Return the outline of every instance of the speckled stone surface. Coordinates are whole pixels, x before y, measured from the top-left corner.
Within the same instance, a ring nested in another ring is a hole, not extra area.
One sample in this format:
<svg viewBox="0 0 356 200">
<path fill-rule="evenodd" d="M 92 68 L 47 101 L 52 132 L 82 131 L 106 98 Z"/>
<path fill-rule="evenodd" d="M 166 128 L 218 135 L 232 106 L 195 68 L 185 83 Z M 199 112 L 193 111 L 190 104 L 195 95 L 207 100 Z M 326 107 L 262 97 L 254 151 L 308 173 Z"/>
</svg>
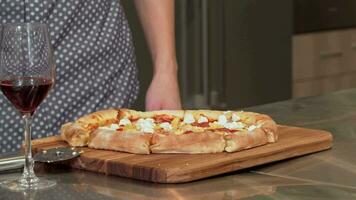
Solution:
<svg viewBox="0 0 356 200">
<path fill-rule="evenodd" d="M 356 199 L 356 88 L 337 92 L 321 96 L 298 99 L 244 109 L 271 115 L 279 124 L 298 126 L 326 130 L 333 133 L 334 139 L 334 147 L 330 150 L 293 159 L 253 168 L 249 170 L 232 173 L 184 184 L 156 184 L 76 170 L 66 169 L 53 169 L 39 174 L 47 178 L 56 180 L 58 184 L 55 188 L 43 191 L 20 193 L 14 193 L 0 188 L 0 199 L 37 199 L 41 200 L 70 199 L 151 199 L 195 199 L 214 200 L 245 199 L 251 200 L 270 199 L 292 199 Z M 0 181 L 12 177 L 18 176 L 21 172 L 16 172 L 9 174 L 0 174 Z"/>
</svg>

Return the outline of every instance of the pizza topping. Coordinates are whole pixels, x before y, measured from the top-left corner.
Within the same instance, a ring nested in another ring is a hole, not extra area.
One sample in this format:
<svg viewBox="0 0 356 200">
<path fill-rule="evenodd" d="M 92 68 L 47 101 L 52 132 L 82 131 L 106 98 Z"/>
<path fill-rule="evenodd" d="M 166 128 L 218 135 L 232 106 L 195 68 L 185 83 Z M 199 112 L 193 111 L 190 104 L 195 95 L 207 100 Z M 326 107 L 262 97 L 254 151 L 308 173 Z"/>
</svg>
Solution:
<svg viewBox="0 0 356 200">
<path fill-rule="evenodd" d="M 230 111 L 226 111 L 222 113 L 225 115 L 226 115 L 232 112 Z"/>
<path fill-rule="evenodd" d="M 165 123 L 161 123 L 159 126 L 164 130 L 167 131 L 169 131 L 173 129 L 171 124 L 167 122 L 163 122 Z"/>
<path fill-rule="evenodd" d="M 181 119 L 177 117 L 173 119 L 171 123 L 173 129 L 177 129 L 179 125 L 181 120 L 179 120 Z"/>
<path fill-rule="evenodd" d="M 208 118 L 203 116 L 200 116 L 199 120 L 198 118 L 198 123 L 201 123 L 208 122 Z"/>
<path fill-rule="evenodd" d="M 226 123 L 224 127 L 230 130 L 235 129 L 235 130 L 238 129 L 243 129 L 245 127 L 243 123 L 239 122 L 232 122 L 230 123 Z"/>
<path fill-rule="evenodd" d="M 226 132 L 236 132 L 236 130 L 232 130 L 225 128 L 220 128 L 212 130 L 213 131 Z"/>
<path fill-rule="evenodd" d="M 100 126 L 97 124 L 89 124 L 88 126 L 87 124 L 87 129 L 92 130 L 94 130 L 98 128 Z"/>
<path fill-rule="evenodd" d="M 166 122 L 171 122 L 174 118 L 174 117 L 169 115 L 163 114 L 159 115 L 157 115 L 153 117 L 155 121 L 159 123 Z"/>
<path fill-rule="evenodd" d="M 180 129 L 177 130 L 173 132 L 175 135 L 179 135 L 184 134 L 184 130 Z"/>
<path fill-rule="evenodd" d="M 204 122 L 200 123 L 196 122 L 192 124 L 193 126 L 204 127 L 209 127 L 209 122 L 207 121 L 208 122 Z"/>
<path fill-rule="evenodd" d="M 120 128 L 118 124 L 112 124 L 109 126 L 111 129 L 115 129 L 115 130 Z"/>
<path fill-rule="evenodd" d="M 218 118 L 218 124 L 224 126 L 226 125 L 227 121 L 227 119 L 225 115 L 220 115 Z"/>
<path fill-rule="evenodd" d="M 140 131 L 142 131 L 148 133 L 154 133 L 154 129 L 155 125 L 154 120 L 150 118 L 145 118 L 147 119 L 139 119 L 136 124 Z"/>
<path fill-rule="evenodd" d="M 248 127 L 248 131 L 250 131 L 250 132 L 256 129 L 257 128 L 259 128 L 255 125 L 252 125 Z"/>
<path fill-rule="evenodd" d="M 188 113 L 184 115 L 184 117 L 183 122 L 187 124 L 191 124 L 195 122 L 194 116 L 192 114 Z"/>
<path fill-rule="evenodd" d="M 219 124 L 215 121 L 216 122 L 209 123 L 209 127 L 213 129 L 217 129 L 225 127 Z"/>
<path fill-rule="evenodd" d="M 125 118 L 124 118 L 120 120 L 119 125 L 120 126 L 124 126 L 132 124 L 131 123 L 131 121 L 129 119 Z"/>
<path fill-rule="evenodd" d="M 236 122 L 240 120 L 240 117 L 234 113 L 232 115 L 232 121 L 235 122 Z"/>
<path fill-rule="evenodd" d="M 108 126 L 102 126 L 97 129 L 110 130 L 116 130 L 120 128 L 121 127 L 117 124 L 112 124 Z"/>
<path fill-rule="evenodd" d="M 103 126 L 105 127 L 100 127 L 97 129 L 106 130 L 115 130 L 117 129 L 113 129 L 109 127 L 107 127 Z"/>
</svg>

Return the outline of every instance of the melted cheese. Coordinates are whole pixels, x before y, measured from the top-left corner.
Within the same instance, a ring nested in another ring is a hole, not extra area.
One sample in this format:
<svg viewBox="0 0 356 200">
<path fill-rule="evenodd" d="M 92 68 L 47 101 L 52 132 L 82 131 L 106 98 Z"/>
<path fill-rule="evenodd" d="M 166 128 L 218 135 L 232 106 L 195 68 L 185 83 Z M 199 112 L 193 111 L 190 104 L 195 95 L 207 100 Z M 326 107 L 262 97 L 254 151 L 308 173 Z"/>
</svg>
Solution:
<svg viewBox="0 0 356 200">
<path fill-rule="evenodd" d="M 240 117 L 234 113 L 232 115 L 232 121 L 235 122 L 236 122 L 240 120 Z"/>
<path fill-rule="evenodd" d="M 124 126 L 132 124 L 131 123 L 131 121 L 129 119 L 125 118 L 124 118 L 120 120 L 119 125 L 119 126 L 123 125 Z"/>
<path fill-rule="evenodd" d="M 257 126 L 253 125 L 252 125 L 248 127 L 248 131 L 250 131 L 250 132 L 256 129 L 257 128 L 259 128 Z"/>
<path fill-rule="evenodd" d="M 224 127 L 230 130 L 242 129 L 246 126 L 242 123 L 240 122 L 230 122 L 232 123 L 227 123 Z"/>
<path fill-rule="evenodd" d="M 227 122 L 227 119 L 225 115 L 220 115 L 218 118 L 218 122 L 217 123 L 222 126 L 225 126 Z"/>
<path fill-rule="evenodd" d="M 112 125 L 101 127 L 97 128 L 99 129 L 106 130 L 116 130 L 120 128 L 121 127 L 117 124 L 110 124 Z"/>
<path fill-rule="evenodd" d="M 158 126 L 161 128 L 166 131 L 168 131 L 172 130 L 172 125 L 170 123 L 166 122 L 162 123 Z"/>
<path fill-rule="evenodd" d="M 198 123 L 201 123 L 208 122 L 208 118 L 203 116 L 200 116 L 199 120 L 198 118 Z"/>
<path fill-rule="evenodd" d="M 187 124 L 191 124 L 195 122 L 194 116 L 193 115 L 188 113 L 189 114 L 185 114 L 184 117 L 183 122 Z"/>
<path fill-rule="evenodd" d="M 155 125 L 154 120 L 150 118 L 145 118 L 147 119 L 139 119 L 136 124 L 136 125 L 139 129 L 141 131 L 148 133 L 154 133 L 154 129 Z"/>
<path fill-rule="evenodd" d="M 221 125 L 216 122 L 211 122 L 213 123 L 209 123 L 209 127 L 213 129 L 216 129 L 223 128 L 225 127 Z"/>
<path fill-rule="evenodd" d="M 180 122 L 180 118 L 176 117 L 176 118 L 172 120 L 171 124 L 173 129 L 177 129 L 179 126 Z"/>
<path fill-rule="evenodd" d="M 115 130 L 117 129 L 112 129 L 112 128 L 105 126 L 107 127 L 100 127 L 97 129 L 106 130 Z"/>
</svg>

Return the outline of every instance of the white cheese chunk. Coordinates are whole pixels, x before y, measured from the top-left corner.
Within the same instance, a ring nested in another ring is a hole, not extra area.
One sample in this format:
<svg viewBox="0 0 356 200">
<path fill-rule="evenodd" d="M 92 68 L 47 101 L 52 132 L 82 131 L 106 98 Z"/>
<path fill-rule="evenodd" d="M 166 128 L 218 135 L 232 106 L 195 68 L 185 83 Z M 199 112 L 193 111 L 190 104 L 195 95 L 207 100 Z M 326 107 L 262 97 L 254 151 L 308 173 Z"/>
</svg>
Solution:
<svg viewBox="0 0 356 200">
<path fill-rule="evenodd" d="M 201 123 L 208 122 L 208 118 L 203 116 L 200 116 L 199 120 L 198 118 L 198 123 Z"/>
<path fill-rule="evenodd" d="M 112 124 L 109 126 L 110 128 L 115 130 L 120 128 L 121 127 L 117 124 Z"/>
<path fill-rule="evenodd" d="M 139 129 L 141 131 L 148 133 L 154 133 L 154 128 L 155 124 L 153 119 L 149 118 L 145 119 L 140 119 L 138 120 L 136 125 Z"/>
<path fill-rule="evenodd" d="M 257 126 L 253 125 L 252 125 L 248 127 L 248 131 L 252 131 L 256 129 L 257 128 L 259 128 Z"/>
<path fill-rule="evenodd" d="M 159 125 L 160 127 L 161 128 L 165 130 L 165 131 L 169 131 L 172 130 L 172 125 L 170 123 L 166 122 L 162 123 Z"/>
<path fill-rule="evenodd" d="M 119 125 L 119 126 L 123 125 L 124 126 L 132 124 L 131 123 L 131 121 L 129 119 L 125 118 L 124 118 L 120 120 Z"/>
<path fill-rule="evenodd" d="M 237 122 L 238 129 L 242 129 L 245 128 L 246 124 L 245 124 L 241 122 Z"/>
<path fill-rule="evenodd" d="M 117 129 L 113 129 L 109 127 L 100 127 L 97 129 L 106 130 L 115 130 Z"/>
<path fill-rule="evenodd" d="M 218 118 L 218 124 L 224 126 L 226 125 L 227 121 L 227 119 L 225 115 L 220 115 Z"/>
<path fill-rule="evenodd" d="M 242 129 L 246 126 L 242 123 L 240 122 L 232 122 L 230 123 L 226 123 L 224 127 L 230 130 L 233 130 Z"/>
<path fill-rule="evenodd" d="M 187 124 L 191 124 L 195 122 L 194 116 L 193 115 L 188 113 L 189 114 L 185 114 L 184 117 L 183 122 Z"/>
<path fill-rule="evenodd" d="M 240 120 L 240 117 L 234 113 L 232 115 L 232 121 L 235 122 L 236 122 Z"/>
<path fill-rule="evenodd" d="M 236 129 L 237 125 L 236 122 L 232 122 L 230 123 L 226 123 L 224 126 L 224 128 L 226 128 L 230 130 L 235 129 Z"/>
<path fill-rule="evenodd" d="M 121 127 L 117 124 L 110 124 L 112 125 L 101 127 L 99 127 L 99 129 L 106 130 L 116 130 L 120 128 Z"/>
<path fill-rule="evenodd" d="M 144 127 L 144 128 L 140 130 L 146 133 L 154 133 L 154 129 L 153 128 Z"/>
<path fill-rule="evenodd" d="M 231 113 L 231 111 L 226 111 L 222 113 L 225 115 Z"/>
</svg>

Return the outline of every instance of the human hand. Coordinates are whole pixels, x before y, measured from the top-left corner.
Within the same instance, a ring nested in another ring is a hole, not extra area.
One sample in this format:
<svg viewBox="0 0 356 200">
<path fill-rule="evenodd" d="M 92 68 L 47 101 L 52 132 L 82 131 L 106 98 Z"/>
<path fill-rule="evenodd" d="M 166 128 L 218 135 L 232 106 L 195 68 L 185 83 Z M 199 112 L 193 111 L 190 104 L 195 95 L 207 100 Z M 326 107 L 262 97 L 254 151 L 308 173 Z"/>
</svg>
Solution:
<svg viewBox="0 0 356 200">
<path fill-rule="evenodd" d="M 160 110 L 164 109 L 171 110 L 177 110 L 181 109 L 181 103 L 179 91 L 179 87 L 177 77 L 177 72 L 156 72 L 153 77 L 152 81 L 147 91 L 146 96 L 146 111 L 155 110 Z"/>
</svg>

